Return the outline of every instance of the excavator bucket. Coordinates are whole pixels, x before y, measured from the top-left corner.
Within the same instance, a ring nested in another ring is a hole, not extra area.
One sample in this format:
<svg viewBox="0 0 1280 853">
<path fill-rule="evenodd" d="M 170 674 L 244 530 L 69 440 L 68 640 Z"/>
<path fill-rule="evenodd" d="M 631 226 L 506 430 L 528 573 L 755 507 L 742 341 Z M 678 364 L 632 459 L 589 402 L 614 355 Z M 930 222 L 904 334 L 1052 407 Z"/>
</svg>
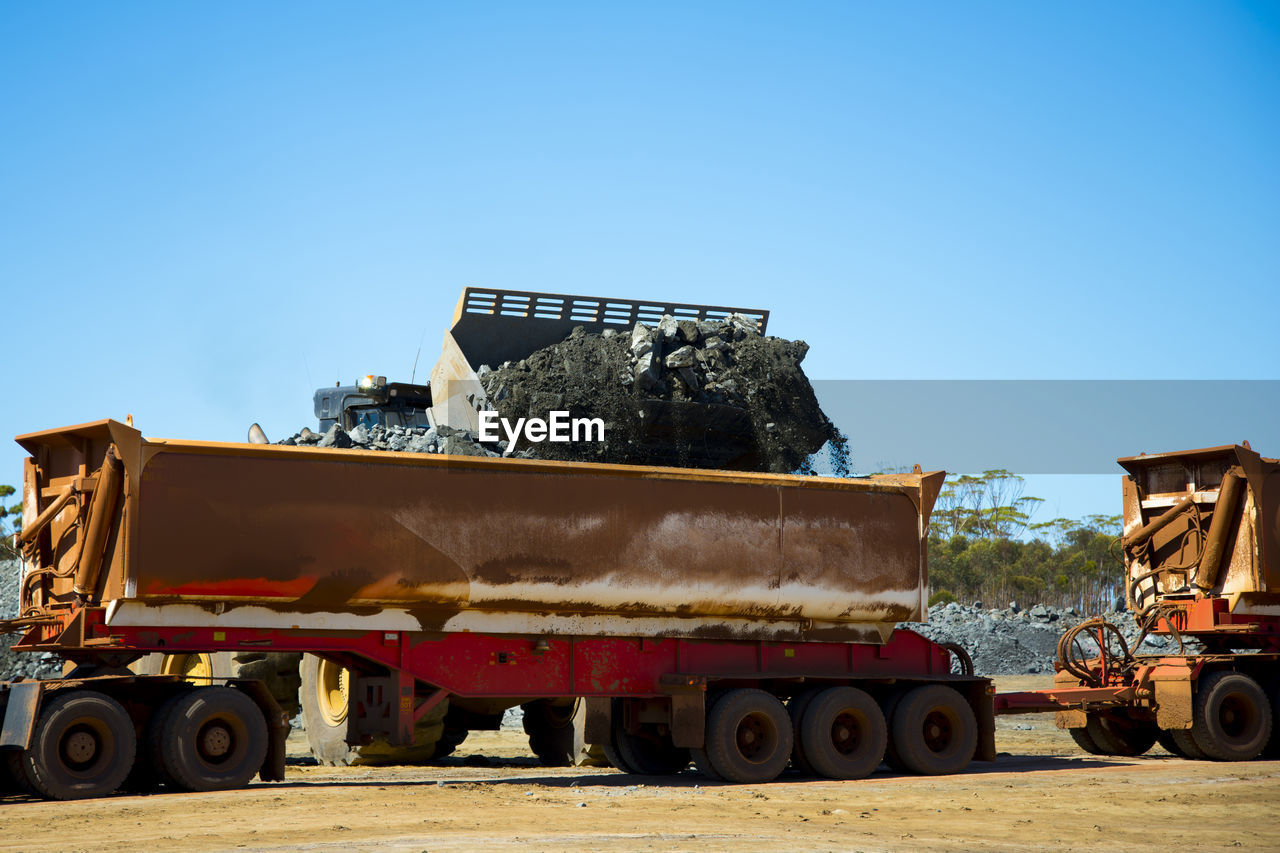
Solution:
<svg viewBox="0 0 1280 853">
<path fill-rule="evenodd" d="M 718 320 L 737 313 L 756 321 L 759 333 L 764 335 L 770 312 L 754 309 L 504 290 L 488 288 L 464 288 L 456 309 L 451 328 L 445 333 L 442 354 L 430 374 L 434 422 L 478 432 L 480 411 L 488 408 L 484 389 L 476 372 L 482 364 L 496 367 L 507 361 L 517 361 L 542 348 L 565 339 L 578 325 L 595 334 L 611 328 L 624 332 L 639 322 L 655 325 L 665 315 L 688 320 Z"/>
</svg>

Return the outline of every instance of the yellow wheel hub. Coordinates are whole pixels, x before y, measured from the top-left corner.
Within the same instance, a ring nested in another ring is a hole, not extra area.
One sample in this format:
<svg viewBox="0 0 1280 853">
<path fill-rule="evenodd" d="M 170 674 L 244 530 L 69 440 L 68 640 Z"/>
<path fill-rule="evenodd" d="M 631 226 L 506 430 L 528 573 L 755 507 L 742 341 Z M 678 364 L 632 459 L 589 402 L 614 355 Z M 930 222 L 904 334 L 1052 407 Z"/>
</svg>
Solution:
<svg viewBox="0 0 1280 853">
<path fill-rule="evenodd" d="M 162 662 L 161 669 L 162 674 L 179 675 L 190 681 L 207 681 L 213 677 L 213 666 L 211 656 L 205 653 L 165 655 Z"/>
<path fill-rule="evenodd" d="M 342 724 L 347 719 L 349 704 L 350 682 L 350 672 L 345 668 L 326 660 L 321 660 L 317 669 L 316 688 L 316 706 L 325 722 L 332 727 Z"/>
</svg>

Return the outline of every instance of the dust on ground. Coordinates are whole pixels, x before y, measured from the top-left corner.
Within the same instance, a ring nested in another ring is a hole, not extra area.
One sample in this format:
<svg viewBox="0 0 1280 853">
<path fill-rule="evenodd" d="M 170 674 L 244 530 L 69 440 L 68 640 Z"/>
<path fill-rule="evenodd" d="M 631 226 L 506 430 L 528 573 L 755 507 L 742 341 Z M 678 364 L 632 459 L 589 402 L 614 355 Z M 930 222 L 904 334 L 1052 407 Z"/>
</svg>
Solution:
<svg viewBox="0 0 1280 853">
<path fill-rule="evenodd" d="M 1209 848 L 1280 849 L 1280 762 L 1218 763 L 1176 759 L 1157 747 L 1141 759 L 1100 758 L 1086 755 L 1044 714 L 999 718 L 997 732 L 1000 759 L 952 777 L 917 777 L 882 769 L 867 779 L 844 783 L 787 776 L 765 785 L 718 785 L 691 771 L 662 781 L 602 769 L 537 767 L 522 737 L 513 732 L 477 732 L 446 765 L 414 768 L 338 768 L 298 765 L 308 751 L 301 740 L 291 742 L 289 781 L 212 794 L 161 794 L 53 804 L 18 797 L 0 798 L 0 850 L 210 851 L 341 850 L 398 851 L 520 850 L 698 850 L 702 851 L 887 850 L 1192 850 Z M 1048 687 L 1048 677 L 997 678 L 1000 691 Z"/>
</svg>

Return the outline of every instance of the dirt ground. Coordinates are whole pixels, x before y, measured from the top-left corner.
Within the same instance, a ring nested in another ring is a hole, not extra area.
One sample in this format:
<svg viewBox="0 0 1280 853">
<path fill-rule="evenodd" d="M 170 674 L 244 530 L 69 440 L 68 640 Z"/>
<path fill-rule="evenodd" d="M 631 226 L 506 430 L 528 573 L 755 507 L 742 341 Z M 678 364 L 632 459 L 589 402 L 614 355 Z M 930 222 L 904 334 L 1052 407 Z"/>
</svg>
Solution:
<svg viewBox="0 0 1280 853">
<path fill-rule="evenodd" d="M 167 794 L 60 803 L 0 797 L 0 850 L 188 851 L 357 850 L 381 851 L 534 850 L 562 851 L 627 850 L 784 851 L 809 850 L 1185 850 L 1232 848 L 1280 851 L 1280 762 L 1228 764 L 1179 760 L 1157 747 L 1140 759 L 1101 759 L 1083 754 L 1047 714 L 1001 718 L 998 722 L 999 761 L 975 764 L 963 775 L 937 778 L 906 776 L 883 769 L 864 781 L 836 782 L 785 777 L 771 784 L 739 786 L 713 783 L 691 770 L 659 786 L 607 769 L 541 768 L 529 756 L 524 738 L 516 732 L 476 733 L 445 766 L 418 768 L 327 768 L 301 764 L 308 751 L 295 734 L 288 781 L 215 794 Z M 997 678 L 1001 691 L 1047 686 L 1048 678 Z"/>
</svg>

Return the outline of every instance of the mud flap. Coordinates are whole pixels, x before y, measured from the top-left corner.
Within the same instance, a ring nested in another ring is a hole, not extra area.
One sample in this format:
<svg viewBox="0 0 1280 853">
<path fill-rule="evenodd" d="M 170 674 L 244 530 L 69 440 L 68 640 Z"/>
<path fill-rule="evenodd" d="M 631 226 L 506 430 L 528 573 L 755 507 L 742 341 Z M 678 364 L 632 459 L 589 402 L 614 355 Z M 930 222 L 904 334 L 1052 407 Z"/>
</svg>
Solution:
<svg viewBox="0 0 1280 853">
<path fill-rule="evenodd" d="M 28 748 L 38 715 L 43 689 L 43 682 L 36 680 L 13 683 L 9 688 L 7 705 L 4 712 L 3 728 L 0 732 L 0 748 L 16 748 L 23 751 Z"/>
</svg>

